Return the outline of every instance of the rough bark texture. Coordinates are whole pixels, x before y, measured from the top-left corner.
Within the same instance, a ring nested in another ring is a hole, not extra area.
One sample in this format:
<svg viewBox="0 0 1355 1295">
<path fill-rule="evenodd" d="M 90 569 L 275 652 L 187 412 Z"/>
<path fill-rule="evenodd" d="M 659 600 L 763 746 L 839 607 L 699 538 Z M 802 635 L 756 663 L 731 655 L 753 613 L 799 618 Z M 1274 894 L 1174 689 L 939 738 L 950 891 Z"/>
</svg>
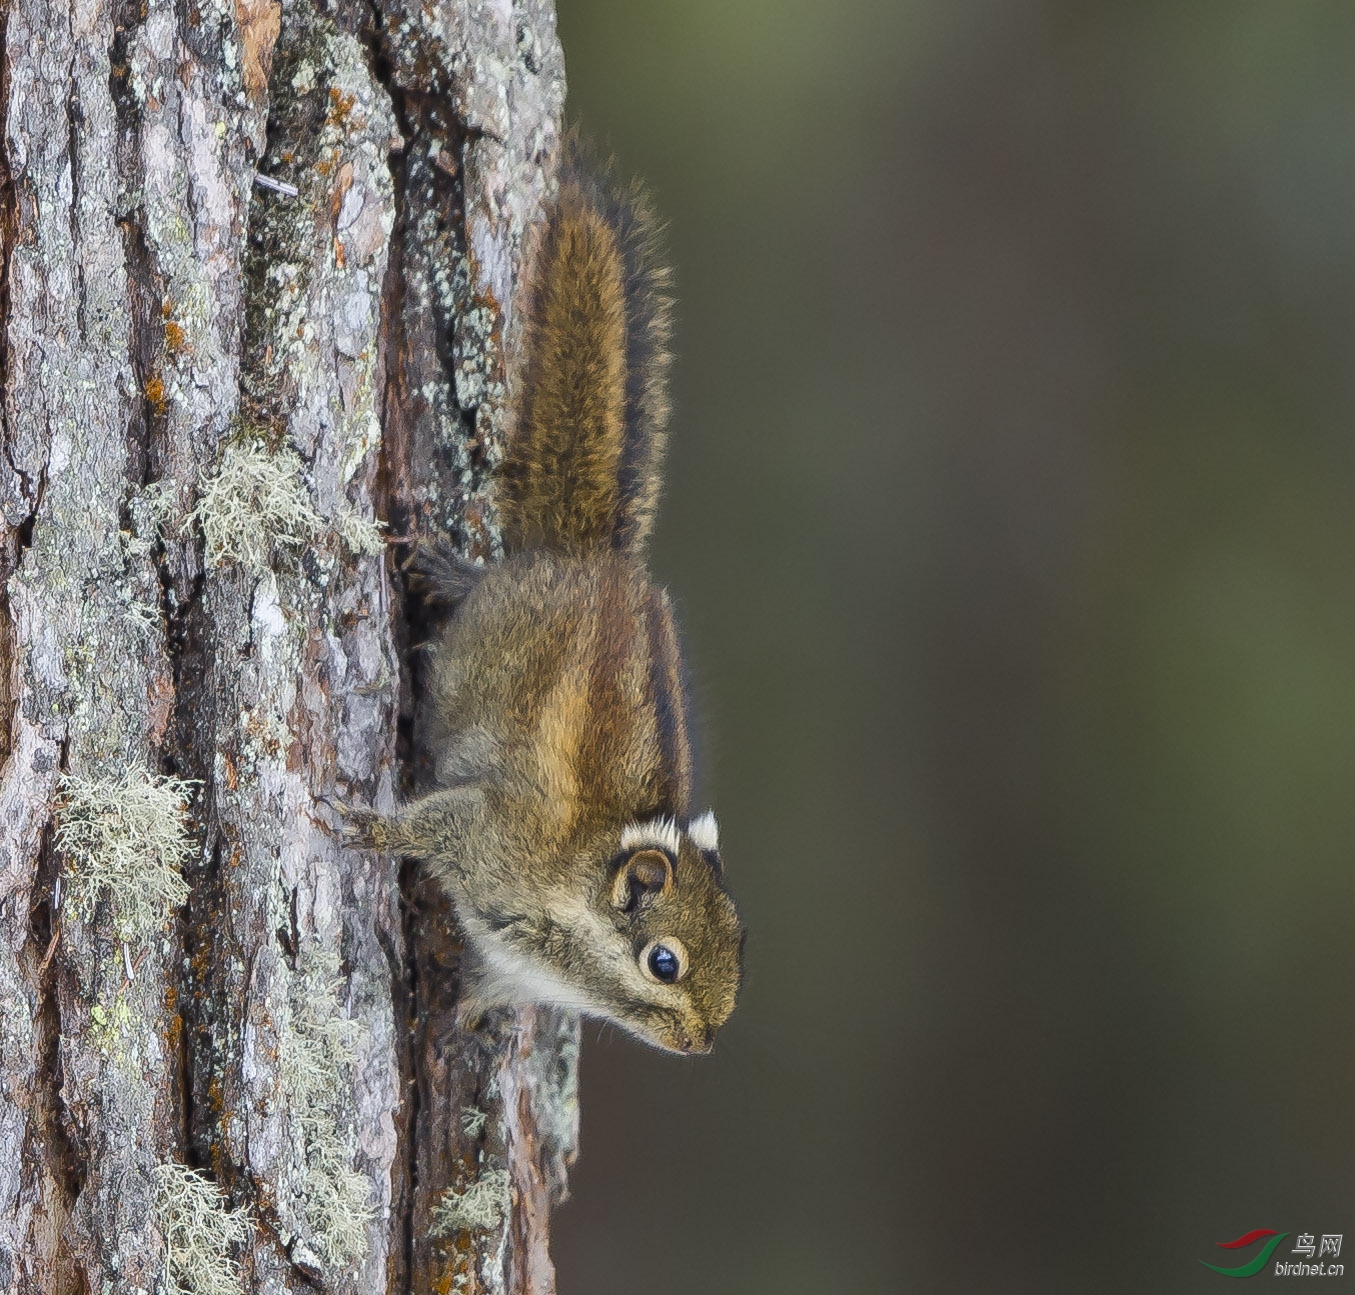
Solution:
<svg viewBox="0 0 1355 1295">
<path fill-rule="evenodd" d="M 446 905 L 412 867 L 342 846 L 336 804 L 388 804 L 419 781 L 419 642 L 427 630 L 371 524 L 383 518 L 394 537 L 439 531 L 491 561 L 500 551 L 492 498 L 518 330 L 513 309 L 525 249 L 549 189 L 560 132 L 564 74 L 550 0 L 187 0 L 10 0 L 0 35 L 0 311 L 3 414 L 0 687 L 0 1292 L 269 1291 L 551 1291 L 546 1222 L 574 1150 L 577 1023 L 555 1012 L 522 1013 L 473 1038 L 454 1029 L 459 943 Z M 181 848 L 188 899 L 150 924 L 130 916 Z M 222 1192 L 197 1215 L 166 1186 L 164 1164 L 184 1164 Z M 99 833 L 122 844 L 123 882 L 95 888 Z M 149 829 L 117 800 L 135 794 L 157 809 Z"/>
</svg>

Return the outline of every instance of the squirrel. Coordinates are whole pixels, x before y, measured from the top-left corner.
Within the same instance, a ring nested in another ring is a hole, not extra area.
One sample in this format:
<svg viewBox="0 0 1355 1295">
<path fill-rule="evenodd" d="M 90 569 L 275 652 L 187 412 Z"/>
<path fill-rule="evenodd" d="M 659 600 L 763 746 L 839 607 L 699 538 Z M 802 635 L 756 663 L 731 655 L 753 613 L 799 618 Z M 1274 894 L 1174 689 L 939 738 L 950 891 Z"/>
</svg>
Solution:
<svg viewBox="0 0 1355 1295">
<path fill-rule="evenodd" d="M 667 270 L 658 263 L 655 219 L 645 193 L 585 159 L 575 141 L 565 152 L 558 189 L 528 274 L 524 371 L 499 490 L 507 557 L 484 567 L 443 545 L 419 543 L 410 565 L 428 598 L 452 612 L 431 653 L 428 750 L 437 789 L 387 815 L 350 819 L 359 844 L 421 859 L 451 898 L 466 940 L 460 1018 L 473 1021 L 490 1008 L 531 1003 L 560 1004 L 614 1022 L 650 1044 L 679 1053 L 705 1053 L 733 1009 L 741 980 L 744 929 L 726 889 L 715 816 L 692 812 L 692 757 L 682 660 L 670 599 L 645 570 L 645 549 L 656 511 L 669 410 L 666 389 L 671 311 Z"/>
</svg>

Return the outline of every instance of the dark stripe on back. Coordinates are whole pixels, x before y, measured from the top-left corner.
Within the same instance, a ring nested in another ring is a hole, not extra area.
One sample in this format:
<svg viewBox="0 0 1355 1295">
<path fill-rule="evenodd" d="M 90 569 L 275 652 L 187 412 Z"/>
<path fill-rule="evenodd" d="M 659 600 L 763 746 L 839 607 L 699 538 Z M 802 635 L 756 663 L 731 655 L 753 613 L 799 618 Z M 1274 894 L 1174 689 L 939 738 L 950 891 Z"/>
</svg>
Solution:
<svg viewBox="0 0 1355 1295">
<path fill-rule="evenodd" d="M 635 722 L 633 703 L 621 681 L 621 674 L 633 661 L 636 648 L 634 620 L 630 609 L 627 584 L 621 564 L 608 563 L 597 578 L 595 632 L 589 665 L 587 717 L 589 726 L 580 753 L 579 772 L 588 805 L 605 814 L 615 808 L 625 813 L 626 807 L 611 804 L 620 790 L 617 779 L 624 779 L 628 771 L 627 757 Z"/>
<path fill-rule="evenodd" d="M 657 734 L 662 756 L 658 809 L 684 819 L 688 813 L 692 789 L 692 763 L 682 658 L 669 600 L 662 590 L 653 587 L 648 592 L 646 614 L 651 664 L 651 690 Z"/>
</svg>

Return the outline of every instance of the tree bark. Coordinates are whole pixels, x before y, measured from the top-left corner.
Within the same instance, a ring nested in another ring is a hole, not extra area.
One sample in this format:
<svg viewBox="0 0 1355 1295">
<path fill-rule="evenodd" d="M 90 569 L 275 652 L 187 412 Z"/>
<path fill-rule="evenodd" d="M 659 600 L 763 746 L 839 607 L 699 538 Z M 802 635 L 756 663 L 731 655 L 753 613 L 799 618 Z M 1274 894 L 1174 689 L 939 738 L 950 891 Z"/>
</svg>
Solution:
<svg viewBox="0 0 1355 1295">
<path fill-rule="evenodd" d="M 344 846 L 338 806 L 388 806 L 420 781 L 419 643 L 429 629 L 386 553 L 402 535 L 443 533 L 486 561 L 501 554 L 491 483 L 503 450 L 523 256 L 549 190 L 560 133 L 564 75 L 550 0 L 187 0 L 11 0 L 0 31 L 3 602 L 0 617 L 0 1292 L 542 1292 L 554 1289 L 546 1232 L 575 1145 L 577 1022 L 561 1012 L 521 1012 L 472 1037 L 454 1027 L 459 940 L 447 905 L 411 866 Z"/>
</svg>

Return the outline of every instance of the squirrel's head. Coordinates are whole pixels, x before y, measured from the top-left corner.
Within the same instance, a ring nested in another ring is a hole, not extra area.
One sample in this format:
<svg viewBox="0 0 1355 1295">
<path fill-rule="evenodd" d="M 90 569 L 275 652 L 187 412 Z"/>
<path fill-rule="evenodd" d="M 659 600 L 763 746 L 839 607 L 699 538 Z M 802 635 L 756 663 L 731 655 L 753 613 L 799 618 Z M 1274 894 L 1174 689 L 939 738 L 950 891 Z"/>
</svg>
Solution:
<svg viewBox="0 0 1355 1295">
<path fill-rule="evenodd" d="M 608 959 L 612 992 L 604 1014 L 650 1043 L 680 1053 L 709 1052 L 716 1032 L 733 1011 L 740 983 L 744 929 L 723 883 L 716 819 L 709 811 L 682 826 L 668 817 L 628 826 L 622 831 L 620 852 L 614 859 L 602 900 L 617 938 L 615 958 Z"/>
<path fill-rule="evenodd" d="M 614 1021 L 647 1042 L 678 1053 L 708 1053 L 716 1032 L 733 1011 L 740 983 L 744 930 L 723 884 L 715 818 L 708 812 L 682 825 L 672 818 L 658 818 L 602 833 L 577 853 L 563 885 L 558 882 L 530 904 L 520 892 L 512 912 L 468 904 L 459 909 L 473 956 L 463 988 L 463 1009 L 473 1015 L 491 1006 L 548 1002 Z"/>
</svg>

